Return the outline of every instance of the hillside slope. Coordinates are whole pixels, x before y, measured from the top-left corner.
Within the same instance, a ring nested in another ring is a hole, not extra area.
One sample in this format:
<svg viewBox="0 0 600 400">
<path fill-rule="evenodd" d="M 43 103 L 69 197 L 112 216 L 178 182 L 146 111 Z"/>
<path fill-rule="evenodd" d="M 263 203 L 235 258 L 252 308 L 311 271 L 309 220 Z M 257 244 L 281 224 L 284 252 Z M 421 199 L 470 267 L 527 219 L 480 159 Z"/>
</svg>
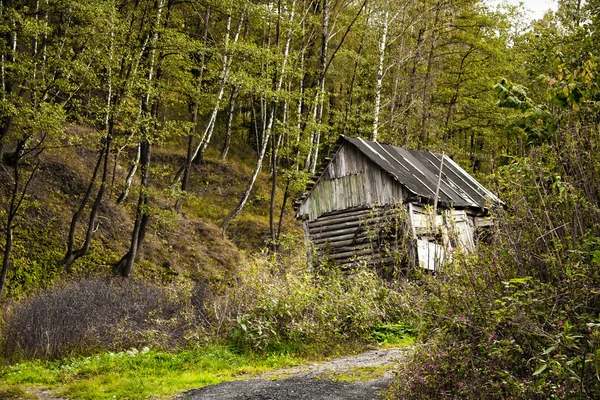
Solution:
<svg viewBox="0 0 600 400">
<path fill-rule="evenodd" d="M 222 220 L 235 206 L 250 174 L 254 155 L 253 149 L 244 144 L 236 144 L 228 159 L 218 162 L 210 150 L 201 165 L 194 165 L 190 178 L 190 186 L 181 210 L 176 210 L 175 203 L 182 195 L 172 190 L 171 184 L 179 166 L 185 162 L 184 145 L 172 144 L 161 148 L 153 154 L 150 175 L 150 220 L 142 249 L 133 271 L 134 275 L 156 281 L 168 281 L 176 277 L 197 281 L 228 282 L 236 267 L 255 252 L 265 248 L 269 236 L 268 203 L 270 185 L 267 174 L 260 175 L 248 205 L 241 215 L 235 219 L 224 238 L 219 226 Z M 61 263 L 65 253 L 69 228 L 73 214 L 77 210 L 92 176 L 93 160 L 97 155 L 89 149 L 77 146 L 57 149 L 48 149 L 40 157 L 40 164 L 27 190 L 25 198 L 16 221 L 13 251 L 6 293 L 8 297 L 18 298 L 65 277 Z M 101 205 L 89 254 L 76 261 L 68 278 L 98 276 L 112 274 L 112 267 L 127 250 L 130 240 L 139 180 L 139 170 L 134 178 L 131 190 L 123 205 L 115 202 L 121 192 L 127 173 L 136 156 L 131 149 L 111 160 L 110 184 Z M 0 175 L 0 186 L 4 194 L 0 199 L 0 207 L 5 211 L 10 194 L 11 177 L 6 168 Z M 83 242 L 89 211 L 89 204 L 77 226 L 75 245 L 76 249 Z M 284 213 L 285 230 L 294 235 L 299 233 L 299 225 L 293 220 L 291 206 Z M 33 170 L 33 165 L 23 168 L 28 176 Z M 98 190 L 95 184 L 92 195 Z"/>
</svg>

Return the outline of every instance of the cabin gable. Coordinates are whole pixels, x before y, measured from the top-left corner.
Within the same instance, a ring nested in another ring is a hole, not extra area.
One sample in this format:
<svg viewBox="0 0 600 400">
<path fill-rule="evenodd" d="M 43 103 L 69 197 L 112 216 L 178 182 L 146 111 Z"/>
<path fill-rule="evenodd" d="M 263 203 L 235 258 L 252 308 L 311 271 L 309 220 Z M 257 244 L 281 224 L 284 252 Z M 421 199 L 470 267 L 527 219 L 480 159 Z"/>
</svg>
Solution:
<svg viewBox="0 0 600 400">
<path fill-rule="evenodd" d="M 391 204 L 402 202 L 405 198 L 407 193 L 404 187 L 389 174 L 372 161 L 353 145 L 345 142 L 338 150 L 319 178 L 317 182 L 297 211 L 297 216 L 302 219 L 315 220 L 322 215 L 333 212 L 364 207 L 371 207 L 376 204 Z"/>
</svg>

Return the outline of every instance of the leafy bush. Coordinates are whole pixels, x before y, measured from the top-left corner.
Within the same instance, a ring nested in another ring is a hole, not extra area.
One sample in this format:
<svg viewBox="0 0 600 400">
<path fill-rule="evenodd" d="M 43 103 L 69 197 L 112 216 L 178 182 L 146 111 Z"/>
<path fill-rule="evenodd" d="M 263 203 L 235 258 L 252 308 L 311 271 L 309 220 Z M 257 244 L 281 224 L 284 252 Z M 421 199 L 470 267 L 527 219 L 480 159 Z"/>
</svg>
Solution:
<svg viewBox="0 0 600 400">
<path fill-rule="evenodd" d="M 585 190 L 598 183 L 587 180 L 576 180 L 559 176 L 556 171 L 561 164 L 550 149 L 539 149 L 528 159 L 518 160 L 500 170 L 498 179 L 507 208 L 496 212 L 496 229 L 491 246 L 481 246 L 476 254 L 469 256 L 459 255 L 435 277 L 422 276 L 418 285 L 407 286 L 413 293 L 412 309 L 421 319 L 424 345 L 417 348 L 388 394 L 390 398 L 417 399 L 459 398 L 464 399 L 496 398 L 529 399 L 577 399 L 600 398 L 600 381 L 597 377 L 600 369 L 600 210 L 595 197 L 587 197 Z"/>
<path fill-rule="evenodd" d="M 240 273 L 239 281 L 229 300 L 231 312 L 227 325 L 229 338 L 240 348 L 262 350 L 270 346 L 285 342 L 300 343 L 310 343 L 317 347 L 342 342 L 373 340 L 370 336 L 373 327 L 386 323 L 396 322 L 402 317 L 397 306 L 398 294 L 385 282 L 381 280 L 371 271 L 365 268 L 359 268 L 351 274 L 346 274 L 332 268 L 319 275 L 314 275 L 304 267 L 293 268 L 283 273 L 266 265 L 255 265 Z"/>
<path fill-rule="evenodd" d="M 147 346 L 162 348 L 173 348 L 183 343 L 191 321 L 188 297 L 181 295 L 182 291 L 170 291 L 130 279 L 95 279 L 67 284 L 42 292 L 16 304 L 6 311 L 2 347 L 2 353 L 8 360 L 38 358 L 53 359 L 75 354 L 88 354 L 100 350 L 117 350 Z"/>
</svg>

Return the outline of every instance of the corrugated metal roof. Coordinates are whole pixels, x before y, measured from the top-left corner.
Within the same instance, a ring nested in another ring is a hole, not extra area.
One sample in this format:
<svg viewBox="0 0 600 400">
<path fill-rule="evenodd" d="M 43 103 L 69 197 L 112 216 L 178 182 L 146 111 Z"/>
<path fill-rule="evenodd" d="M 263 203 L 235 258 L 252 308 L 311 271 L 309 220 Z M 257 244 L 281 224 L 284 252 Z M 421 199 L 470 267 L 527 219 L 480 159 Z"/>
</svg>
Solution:
<svg viewBox="0 0 600 400">
<path fill-rule="evenodd" d="M 353 145 L 375 163 L 387 172 L 397 181 L 407 188 L 410 192 L 417 196 L 434 201 L 442 155 L 433 153 L 406 149 L 399 147 L 366 140 L 359 138 L 352 138 L 342 135 L 338 141 L 340 145 L 347 142 Z M 444 155 L 444 163 L 439 193 L 438 203 L 448 206 L 484 208 L 492 203 L 501 204 L 501 200 L 479 183 L 449 157 Z"/>
<path fill-rule="evenodd" d="M 434 153 L 406 149 L 399 147 L 358 138 L 353 138 L 341 135 L 336 145 L 337 149 L 346 143 L 354 146 L 372 161 L 388 173 L 414 195 L 420 197 L 424 200 L 434 202 L 442 155 Z M 444 155 L 444 162 L 438 200 L 439 204 L 448 207 L 470 207 L 483 209 L 491 204 L 503 204 L 501 200 L 478 182 L 450 158 Z M 300 200 L 297 204 L 301 204 L 310 193 L 310 189 Z"/>
</svg>

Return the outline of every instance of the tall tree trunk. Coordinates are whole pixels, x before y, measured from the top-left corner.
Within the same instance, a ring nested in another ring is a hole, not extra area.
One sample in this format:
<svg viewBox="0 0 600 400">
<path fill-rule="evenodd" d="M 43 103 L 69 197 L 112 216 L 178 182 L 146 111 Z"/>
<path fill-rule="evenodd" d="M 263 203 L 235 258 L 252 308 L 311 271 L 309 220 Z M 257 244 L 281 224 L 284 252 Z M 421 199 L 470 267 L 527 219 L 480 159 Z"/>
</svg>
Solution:
<svg viewBox="0 0 600 400">
<path fill-rule="evenodd" d="M 149 177 L 149 173 L 151 154 L 150 127 L 146 125 L 141 134 L 140 143 L 141 178 L 140 185 L 140 190 L 136 209 L 134 226 L 129 250 L 114 267 L 117 272 L 122 276 L 126 277 L 130 275 L 139 250 L 143 242 L 145 236 L 145 232 L 149 218 L 147 207 L 148 203 Z M 152 104 L 154 100 L 152 94 L 152 87 L 159 78 L 160 72 L 158 68 L 155 75 L 156 59 L 156 46 L 159 36 L 158 30 L 161 24 L 164 0 L 157 0 L 157 14 L 155 24 L 153 29 L 149 55 L 148 88 L 141 105 L 143 115 L 150 115 L 155 119 L 158 113 L 158 107 L 156 103 Z M 165 25 L 168 18 L 172 2 L 168 2 L 168 7 L 165 20 Z"/>
<path fill-rule="evenodd" d="M 91 242 L 96 228 L 96 221 L 100 206 L 106 189 L 108 178 L 109 162 L 111 147 L 111 136 L 107 136 L 103 151 L 104 157 L 103 172 L 99 189 L 91 209 L 85 239 L 82 247 L 72 252 L 73 245 L 70 241 L 70 247 L 63 261 L 65 269 L 65 272 L 69 273 L 72 265 L 78 259 L 87 255 L 91 246 Z M 71 234 L 69 237 L 72 240 Z"/>
<path fill-rule="evenodd" d="M 229 35 L 231 23 L 231 14 L 228 18 L 225 40 L 225 48 L 223 56 L 223 65 L 220 76 L 220 84 L 214 106 L 207 125 L 202 135 L 201 141 L 194 153 L 193 162 L 200 165 L 211 139 L 221 101 L 226 87 L 233 58 L 230 50 Z M 232 42 L 233 44 L 237 43 L 241 30 L 245 16 L 245 8 L 240 17 L 237 28 Z"/>
<path fill-rule="evenodd" d="M 278 163 L 277 154 L 279 142 L 276 135 L 272 133 L 271 138 L 271 190 L 269 212 L 270 235 L 272 242 L 272 250 L 275 250 L 277 246 L 275 242 L 276 241 L 275 220 L 275 207 L 277 187 L 277 169 Z M 278 3 L 276 33 L 275 46 L 279 48 L 281 33 L 281 0 L 279 0 Z M 289 43 L 291 36 L 291 26 L 289 28 L 286 43 L 286 52 L 288 51 Z M 277 107 L 276 102 L 272 107 Z M 275 81 L 278 77 L 274 77 Z"/>
<path fill-rule="evenodd" d="M 10 265 L 10 260 L 13 246 L 15 221 L 19 210 L 25 197 L 27 190 L 39 167 L 40 163 L 38 160 L 31 173 L 24 185 L 22 190 L 20 189 L 21 171 L 21 162 L 24 154 L 26 142 L 28 141 L 28 138 L 23 138 L 17 145 L 14 155 L 12 167 L 14 182 L 7 211 L 4 249 L 3 254 L 2 267 L 0 271 L 0 297 L 1 299 L 6 284 L 8 272 Z M 35 157 L 39 156 L 40 151 Z"/>
<path fill-rule="evenodd" d="M 329 68 L 351 29 L 361 14 L 365 7 L 368 0 L 364 0 L 356 15 L 347 27 L 339 43 L 327 61 L 328 49 L 330 37 L 330 29 L 329 25 L 330 13 L 328 0 L 323 0 L 323 6 L 322 11 L 323 15 L 322 28 L 322 33 L 321 54 L 319 60 L 319 90 L 316 95 L 316 109 L 313 113 L 315 130 L 311 135 L 312 153 L 306 161 L 310 161 L 309 173 L 314 174 L 318 160 L 319 147 L 320 143 L 320 127 L 323 117 L 323 111 L 325 96 L 325 79 Z"/>
<path fill-rule="evenodd" d="M 126 277 L 130 275 L 133 265 L 142 242 L 140 239 L 145 235 L 145 229 L 148 219 L 147 211 L 148 197 L 147 191 L 149 182 L 148 177 L 148 172 L 150 164 L 151 146 L 147 140 L 140 142 L 141 164 L 140 162 L 141 173 L 140 192 L 137 205 L 133 231 L 131 237 L 130 247 L 128 251 L 113 268 L 122 276 Z"/>
<path fill-rule="evenodd" d="M 348 122 L 348 117 L 353 105 L 353 94 L 359 67 L 360 65 L 360 60 L 362 53 L 364 42 L 364 35 L 363 35 L 360 42 L 359 47 L 357 51 L 357 58 L 354 65 L 353 73 L 348 91 L 348 100 L 345 107 L 344 120 L 342 132 L 344 134 L 346 133 Z"/>
<path fill-rule="evenodd" d="M 323 0 L 322 12 L 323 16 L 322 21 L 321 50 L 319 61 L 319 80 L 318 91 L 315 97 L 315 108 L 313 112 L 314 131 L 311 135 L 311 140 L 312 154 L 310 155 L 309 172 L 311 175 L 315 173 L 318 157 L 320 141 L 320 125 L 322 120 L 324 101 L 324 95 L 326 72 L 328 46 L 330 38 L 329 29 L 329 21 L 330 15 L 329 4 L 329 0 Z"/>
<path fill-rule="evenodd" d="M 402 21 L 400 26 L 402 27 L 402 33 L 400 39 L 400 43 L 398 47 L 398 57 L 395 76 L 394 79 L 394 87 L 392 97 L 390 101 L 390 108 L 388 125 L 390 132 L 394 130 L 395 115 L 398 98 L 398 93 L 401 77 L 401 73 L 404 62 L 405 52 L 406 20 L 408 0 L 404 4 L 402 10 Z"/>
<path fill-rule="evenodd" d="M 225 140 L 222 148 L 220 157 L 221 161 L 224 161 L 228 153 L 230 147 L 232 131 L 233 120 L 234 118 L 235 104 L 239 91 L 239 86 L 235 85 L 232 88 L 227 115 L 226 131 Z"/>
<path fill-rule="evenodd" d="M 383 80 L 384 66 L 385 54 L 389 21 L 389 0 L 388 0 L 385 6 L 384 15 L 382 23 L 382 32 L 379 47 L 379 59 L 376 77 L 375 93 L 374 116 L 372 135 L 370 140 L 377 141 L 379 132 L 379 118 L 381 99 L 381 93 Z"/>
<path fill-rule="evenodd" d="M 88 254 L 95 229 L 96 218 L 107 186 L 109 163 L 114 124 L 111 110 L 113 98 L 112 63 L 114 56 L 114 25 L 111 29 L 111 36 L 109 50 L 109 65 L 107 71 L 107 81 L 108 91 L 106 99 L 105 128 L 106 133 L 103 139 L 103 145 L 99 154 L 98 161 L 95 167 L 92 178 L 79 208 L 72 218 L 68 239 L 67 250 L 63 261 L 65 272 L 69 273 L 74 262 L 78 259 Z M 75 229 L 79 218 L 80 218 L 91 194 L 91 190 L 95 182 L 100 164 L 104 157 L 103 172 L 99 189 L 91 209 L 88 225 L 84 242 L 81 248 L 73 251 Z"/>
<path fill-rule="evenodd" d="M 276 195 L 277 189 L 277 140 L 276 135 L 272 134 L 271 137 L 271 191 L 269 211 L 270 237 L 271 236 L 273 250 L 276 248 L 275 212 Z"/>
<path fill-rule="evenodd" d="M 442 4 L 440 0 L 436 6 L 434 22 L 433 21 L 427 64 L 422 95 L 422 108 L 421 125 L 418 140 L 418 150 L 421 150 L 426 143 L 428 135 L 428 123 L 430 112 L 429 108 L 430 92 L 430 88 L 432 84 L 432 70 L 434 59 L 434 53 L 436 44 L 439 15 Z"/>
<path fill-rule="evenodd" d="M 194 156 L 194 142 L 197 128 L 198 114 L 198 99 L 194 99 L 194 108 L 192 118 L 193 125 L 192 130 L 188 138 L 188 145 L 186 159 L 183 168 L 183 172 L 178 172 L 174 182 L 175 186 L 181 178 L 178 176 L 182 175 L 181 190 L 183 191 L 187 191 L 188 187 L 190 172 L 191 172 L 192 160 Z M 201 50 L 200 57 L 200 73 L 197 82 L 198 94 L 200 93 L 203 82 L 203 78 L 205 69 L 205 52 Z M 203 30 L 203 45 L 206 47 L 208 35 L 208 29 L 210 18 L 211 9 L 207 6 Z M 179 203 L 177 209 L 182 206 Z"/>
<path fill-rule="evenodd" d="M 453 95 L 448 103 L 447 111 L 445 119 L 444 128 L 444 133 L 443 140 L 449 140 L 450 138 L 449 129 L 450 131 L 450 122 L 453 114 L 454 108 L 458 100 L 463 76 L 464 75 L 465 63 L 467 59 L 472 53 L 475 48 L 472 44 L 461 59 L 459 67 L 456 73 L 456 83 L 454 87 Z"/>
<path fill-rule="evenodd" d="M 86 206 L 89 200 L 99 172 L 105 154 L 104 147 L 98 153 L 98 158 L 89 183 L 85 193 L 77 210 L 73 215 L 70 225 L 67 241 L 67 250 L 61 263 L 65 266 L 65 270 L 68 271 L 73 261 L 72 256 L 74 248 L 75 234 L 78 221 L 83 215 Z"/>
</svg>

